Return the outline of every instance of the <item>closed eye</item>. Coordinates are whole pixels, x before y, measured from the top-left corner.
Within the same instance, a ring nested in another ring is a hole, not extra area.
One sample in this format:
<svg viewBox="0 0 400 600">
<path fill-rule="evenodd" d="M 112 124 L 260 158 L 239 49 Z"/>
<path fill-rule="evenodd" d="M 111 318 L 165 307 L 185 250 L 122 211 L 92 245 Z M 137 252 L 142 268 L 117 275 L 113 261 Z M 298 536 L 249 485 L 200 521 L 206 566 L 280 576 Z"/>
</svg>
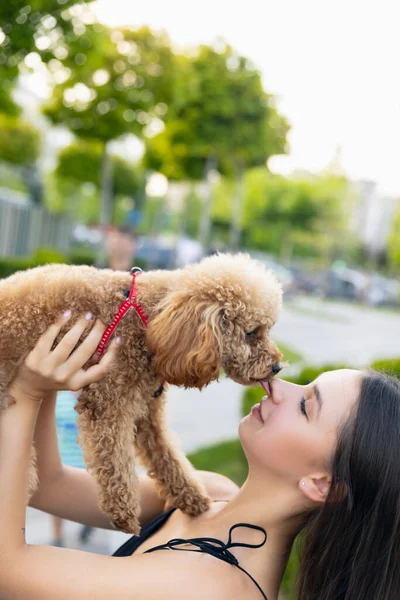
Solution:
<svg viewBox="0 0 400 600">
<path fill-rule="evenodd" d="M 300 401 L 300 409 L 301 411 L 307 419 L 308 421 L 308 415 L 306 411 L 305 405 L 306 401 L 304 397 L 302 397 Z"/>
</svg>

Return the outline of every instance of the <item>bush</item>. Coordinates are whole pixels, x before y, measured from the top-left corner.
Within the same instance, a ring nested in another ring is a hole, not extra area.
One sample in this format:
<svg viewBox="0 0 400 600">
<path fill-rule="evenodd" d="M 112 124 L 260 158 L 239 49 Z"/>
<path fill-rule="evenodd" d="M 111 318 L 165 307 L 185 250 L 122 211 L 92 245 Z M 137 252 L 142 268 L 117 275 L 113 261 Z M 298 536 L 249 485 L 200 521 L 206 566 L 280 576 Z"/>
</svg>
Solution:
<svg viewBox="0 0 400 600">
<path fill-rule="evenodd" d="M 52 248 L 43 247 L 36 250 L 33 259 L 35 266 L 39 266 L 49 264 L 60 264 L 67 263 L 68 261 L 67 257 L 63 254 L 56 250 Z"/>
<path fill-rule="evenodd" d="M 68 261 L 67 257 L 58 251 L 51 248 L 38 248 L 33 257 L 0 257 L 0 279 L 5 278 L 19 271 L 51 263 L 67 263 Z"/>
<path fill-rule="evenodd" d="M 31 258 L 18 258 L 0 258 L 0 279 L 8 277 L 18 271 L 27 269 L 36 266 Z"/>
<path fill-rule="evenodd" d="M 41 140 L 40 132 L 36 129 L 28 122 L 16 117 L 9 117 L 5 115 L 0 115 L 0 159 L 12 164 L 25 165 L 33 165 L 39 157 Z"/>
<path fill-rule="evenodd" d="M 87 265 L 91 266 L 95 265 L 96 261 L 96 253 L 93 249 L 84 247 L 82 248 L 76 248 L 71 251 L 69 255 L 69 263 L 76 265 Z"/>
</svg>

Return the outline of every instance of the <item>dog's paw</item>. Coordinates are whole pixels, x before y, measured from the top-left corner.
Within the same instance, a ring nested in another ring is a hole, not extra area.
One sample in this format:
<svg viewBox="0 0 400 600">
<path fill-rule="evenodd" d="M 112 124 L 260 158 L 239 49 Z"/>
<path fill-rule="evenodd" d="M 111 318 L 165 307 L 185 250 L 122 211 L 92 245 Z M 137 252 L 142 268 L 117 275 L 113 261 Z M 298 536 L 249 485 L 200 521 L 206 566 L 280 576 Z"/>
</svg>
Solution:
<svg viewBox="0 0 400 600">
<path fill-rule="evenodd" d="M 141 528 L 139 521 L 136 517 L 131 517 L 127 519 L 121 517 L 117 517 L 112 519 L 112 523 L 116 530 L 131 534 L 138 536 L 140 534 Z"/>
<path fill-rule="evenodd" d="M 180 509 L 186 514 L 194 517 L 206 512 L 209 508 L 211 501 L 208 497 L 193 491 L 192 493 L 188 492 L 184 493 L 176 498 L 171 504 L 175 507 Z"/>
</svg>

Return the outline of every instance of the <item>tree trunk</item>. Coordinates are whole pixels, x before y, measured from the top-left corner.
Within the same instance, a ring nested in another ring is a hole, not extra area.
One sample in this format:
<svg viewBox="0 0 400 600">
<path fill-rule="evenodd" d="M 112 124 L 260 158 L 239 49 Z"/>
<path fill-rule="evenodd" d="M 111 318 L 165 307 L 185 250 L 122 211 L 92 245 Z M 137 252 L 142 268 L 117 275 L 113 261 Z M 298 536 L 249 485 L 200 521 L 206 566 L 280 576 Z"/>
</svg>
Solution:
<svg viewBox="0 0 400 600">
<path fill-rule="evenodd" d="M 113 190 L 113 166 L 108 151 L 107 144 L 105 144 L 103 153 L 100 182 L 101 180 L 100 200 L 101 204 L 100 223 L 102 235 L 102 240 L 99 246 L 96 259 L 96 266 L 100 268 L 106 267 L 107 263 L 107 252 L 106 245 L 107 233 L 112 220 Z"/>
<path fill-rule="evenodd" d="M 32 165 L 28 166 L 24 166 L 20 168 L 21 176 L 23 180 L 29 191 L 30 198 L 34 204 L 39 205 L 43 204 L 43 184 L 41 179 L 41 175 L 36 165 Z"/>
<path fill-rule="evenodd" d="M 212 218 L 212 206 L 213 198 L 210 177 L 210 172 L 217 170 L 217 162 L 214 156 L 210 156 L 206 161 L 204 177 L 205 180 L 208 184 L 207 196 L 204 201 L 203 210 L 200 220 L 198 238 L 205 255 L 208 253 L 210 244 L 210 238 Z"/>
<path fill-rule="evenodd" d="M 234 194 L 232 200 L 232 212 L 230 232 L 230 249 L 235 252 L 239 250 L 241 241 L 242 215 L 243 186 L 244 182 L 244 172 L 242 166 L 237 166 L 236 171 L 236 177 Z"/>
</svg>

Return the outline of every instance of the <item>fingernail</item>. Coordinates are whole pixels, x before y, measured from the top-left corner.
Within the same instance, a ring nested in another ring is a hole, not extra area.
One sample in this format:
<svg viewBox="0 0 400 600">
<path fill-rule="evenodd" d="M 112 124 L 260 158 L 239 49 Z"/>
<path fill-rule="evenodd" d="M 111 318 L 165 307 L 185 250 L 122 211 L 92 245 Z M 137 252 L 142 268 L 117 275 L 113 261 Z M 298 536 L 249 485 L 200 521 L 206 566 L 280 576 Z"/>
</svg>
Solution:
<svg viewBox="0 0 400 600">
<path fill-rule="evenodd" d="M 68 319 L 71 315 L 71 310 L 68 310 L 63 313 L 63 318 Z"/>
<path fill-rule="evenodd" d="M 93 316 L 91 312 L 89 312 L 85 314 L 85 319 L 89 321 L 90 320 L 92 319 L 92 315 Z"/>
<path fill-rule="evenodd" d="M 120 345 L 121 343 L 121 339 L 122 338 L 118 337 L 116 339 L 116 345 Z"/>
</svg>

